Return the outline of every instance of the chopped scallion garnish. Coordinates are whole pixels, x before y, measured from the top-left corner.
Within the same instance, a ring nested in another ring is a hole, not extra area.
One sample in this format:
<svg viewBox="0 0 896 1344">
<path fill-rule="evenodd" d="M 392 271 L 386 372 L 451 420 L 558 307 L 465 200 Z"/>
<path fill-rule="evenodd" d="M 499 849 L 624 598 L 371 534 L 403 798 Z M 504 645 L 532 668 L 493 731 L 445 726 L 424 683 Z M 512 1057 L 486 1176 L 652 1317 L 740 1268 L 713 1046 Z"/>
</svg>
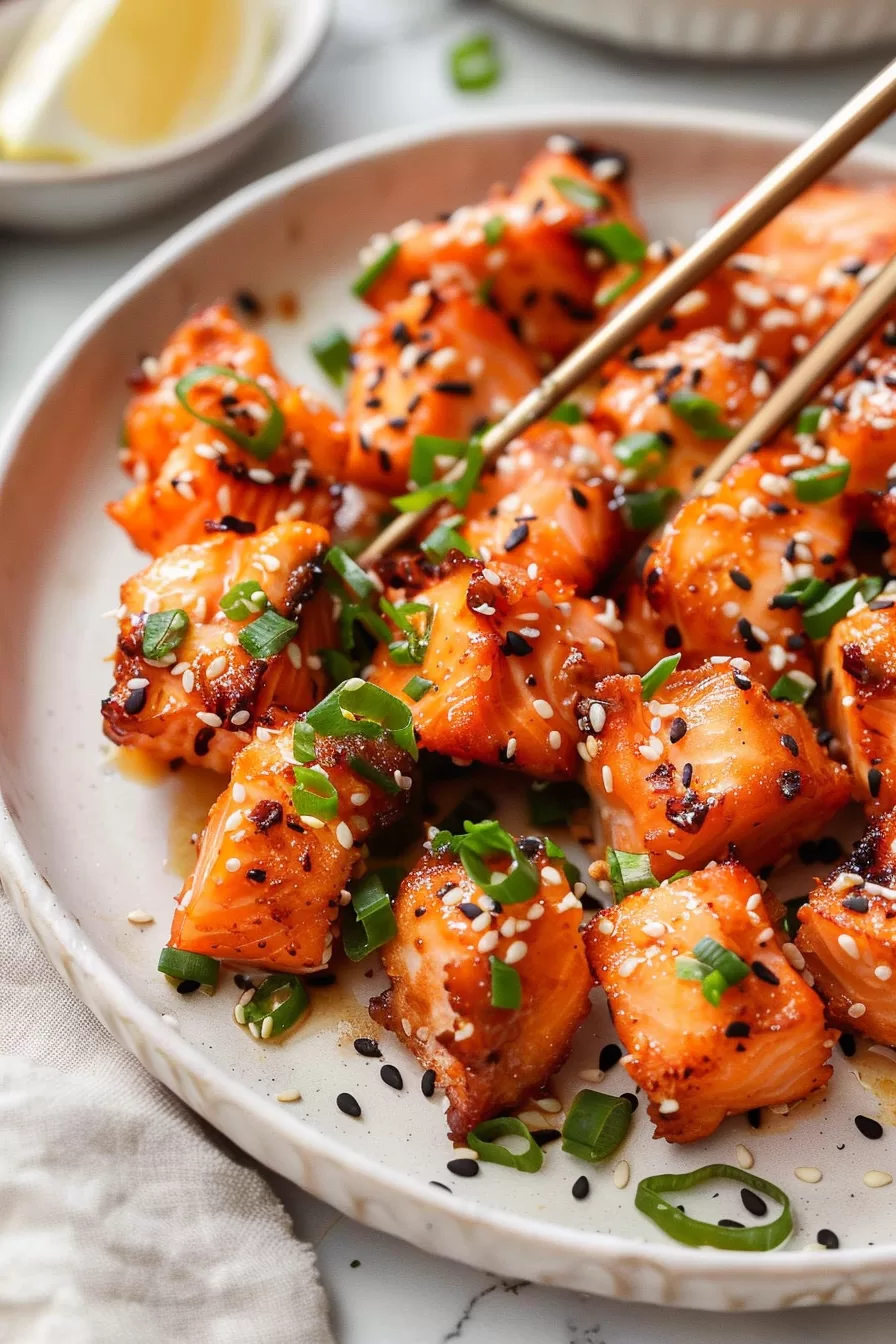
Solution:
<svg viewBox="0 0 896 1344">
<path fill-rule="evenodd" d="M 489 957 L 491 976 L 491 1006 L 506 1010 L 519 1010 L 522 1002 L 522 989 L 520 976 L 514 967 L 508 965 L 495 956 Z"/>
<path fill-rule="evenodd" d="M 651 870 L 650 859 L 648 853 L 634 853 L 608 848 L 606 852 L 606 860 L 613 889 L 615 903 L 619 903 L 630 895 L 648 888 L 653 888 L 659 885 Z"/>
<path fill-rule="evenodd" d="M 257 616 L 267 610 L 270 604 L 268 598 L 256 580 L 246 580 L 233 585 L 221 598 L 219 602 L 220 609 L 232 620 L 239 621 L 247 619 L 251 616 Z"/>
<path fill-rule="evenodd" d="M 173 947 L 164 947 L 159 955 L 158 971 L 173 979 L 180 981 L 195 981 L 202 985 L 213 987 L 217 985 L 219 970 L 219 962 L 204 955 L 187 951 Z"/>
<path fill-rule="evenodd" d="M 789 476 L 797 499 L 802 502 L 823 502 L 839 495 L 844 489 L 850 476 L 851 466 L 849 461 L 833 463 L 823 463 L 794 471 Z"/>
<path fill-rule="evenodd" d="M 770 689 L 769 694 L 773 699 L 789 701 L 797 705 L 804 705 L 815 689 L 817 684 L 815 680 L 807 674 L 798 670 L 793 672 L 783 674 Z"/>
<path fill-rule="evenodd" d="M 712 1164 L 689 1173 L 664 1174 L 646 1178 L 639 1183 L 635 1198 L 635 1206 L 671 1237 L 689 1246 L 748 1251 L 768 1251 L 782 1244 L 789 1237 L 793 1226 L 789 1198 L 778 1187 L 746 1170 L 724 1164 Z M 712 1180 L 730 1181 L 741 1187 L 746 1186 L 781 1205 L 783 1210 L 774 1221 L 762 1225 L 746 1227 L 730 1227 L 694 1219 L 664 1197 L 666 1193 L 677 1194 Z"/>
<path fill-rule="evenodd" d="M 416 674 L 404 685 L 403 692 L 416 703 L 420 701 L 434 686 L 433 682 Z"/>
<path fill-rule="evenodd" d="M 501 68 L 495 39 L 487 33 L 481 33 L 469 37 L 452 48 L 450 54 L 450 72 L 455 87 L 464 92 L 482 91 L 493 86 L 500 79 Z"/>
<path fill-rule="evenodd" d="M 672 503 L 679 499 L 678 491 L 669 486 L 649 491 L 626 493 L 622 511 L 627 528 L 633 531 L 648 533 L 663 522 Z"/>
<path fill-rule="evenodd" d="M 626 1098 L 606 1095 L 589 1089 L 582 1089 L 576 1096 L 568 1110 L 562 1131 L 562 1147 L 564 1151 L 590 1162 L 603 1161 L 616 1151 L 626 1136 L 631 1123 L 632 1105 Z"/>
<path fill-rule="evenodd" d="M 366 268 L 354 282 L 351 288 L 353 293 L 356 297 L 362 298 L 391 266 L 400 252 L 400 243 L 393 240 Z"/>
<path fill-rule="evenodd" d="M 668 404 L 671 411 L 692 429 L 700 439 L 731 439 L 737 431 L 725 423 L 722 417 L 722 409 L 717 403 L 688 389 L 678 389 L 670 395 Z"/>
<path fill-rule="evenodd" d="M 587 211 L 597 211 L 607 204 L 605 197 L 591 185 L 580 178 L 561 175 L 550 176 L 550 182 L 557 192 L 572 204 Z"/>
<path fill-rule="evenodd" d="M 613 453 L 621 465 L 644 479 L 649 479 L 657 475 L 664 467 L 669 455 L 669 444 L 656 434 L 644 431 L 636 431 L 620 438 L 613 446 Z"/>
<path fill-rule="evenodd" d="M 342 386 L 347 372 L 351 369 L 352 352 L 351 343 L 344 331 L 334 328 L 311 341 L 310 346 L 311 351 L 318 364 L 329 379 L 337 386 Z"/>
<path fill-rule="evenodd" d="M 296 1023 L 309 1008 L 309 999 L 306 989 L 297 976 L 287 973 L 276 973 L 269 976 L 258 986 L 252 999 L 241 1007 L 242 1021 L 247 1024 L 252 1023 L 263 1024 L 259 1035 L 262 1040 L 281 1035 Z M 265 1030 L 264 1024 L 270 1018 L 270 1028 Z"/>
<path fill-rule="evenodd" d="M 560 402 L 548 415 L 547 420 L 573 425 L 581 423 L 585 420 L 585 415 L 576 402 Z"/>
<path fill-rule="evenodd" d="M 879 577 L 873 576 L 867 579 L 851 579 L 831 587 L 803 611 L 803 623 L 806 633 L 814 640 L 825 639 L 836 623 L 850 612 L 856 597 L 860 592 L 867 602 L 880 592 L 883 582 Z"/>
<path fill-rule="evenodd" d="M 652 698 L 656 691 L 660 689 L 675 671 L 680 661 L 681 653 L 676 653 L 667 656 L 660 660 L 645 674 L 641 678 L 641 692 L 642 700 L 646 702 Z"/>
<path fill-rule="evenodd" d="M 646 244 L 642 238 L 621 221 L 613 220 L 604 223 L 588 225 L 575 230 L 576 237 L 589 246 L 595 246 L 602 250 L 611 261 L 622 262 L 640 262 L 646 257 Z"/>
<path fill-rule="evenodd" d="M 423 552 L 432 562 L 439 562 L 452 550 L 457 550 L 467 557 L 473 557 L 474 553 L 473 549 L 466 540 L 456 529 L 456 524 L 465 522 L 462 515 L 456 515 L 451 519 L 437 525 L 420 544 Z"/>
<path fill-rule="evenodd" d="M 478 480 L 484 461 L 484 454 L 479 440 L 475 438 L 465 445 L 466 459 L 464 471 L 460 479 L 452 483 L 433 480 L 413 492 L 392 499 L 391 503 L 399 512 L 415 512 L 427 508 L 434 503 L 442 499 L 448 499 L 458 508 L 462 509 L 466 504 Z M 450 440 L 441 440 L 442 444 L 454 442 Z"/>
<path fill-rule="evenodd" d="M 306 765 L 316 761 L 315 733 L 312 726 L 304 720 L 299 720 L 294 724 L 293 739 L 293 755 L 295 762 Z"/>
<path fill-rule="evenodd" d="M 184 409 L 201 422 L 217 430 L 257 459 L 265 460 L 273 454 L 281 442 L 285 428 L 285 419 L 283 413 L 268 391 L 255 380 L 237 373 L 233 369 L 219 365 L 199 365 L 181 377 L 175 385 L 175 396 Z M 259 401 L 266 407 L 267 415 L 251 434 L 236 428 L 234 421 L 241 407 L 231 407 L 229 416 L 214 416 L 198 411 L 192 403 L 190 394 L 200 384 L 221 383 L 225 385 L 218 394 L 218 402 L 231 384 L 252 389 L 258 399 L 251 403 L 256 409 Z"/>
<path fill-rule="evenodd" d="M 819 426 L 820 421 L 825 409 L 822 405 L 811 405 L 803 408 L 798 417 L 795 427 L 796 434 L 814 434 Z"/>
<path fill-rule="evenodd" d="M 460 859 L 469 877 L 488 895 L 503 905 L 518 903 L 530 899 L 539 890 L 541 880 L 537 869 L 530 859 L 521 851 L 512 836 L 495 819 L 477 823 L 464 821 L 464 834 L 447 837 L 446 843 Z M 494 872 L 484 860 L 488 855 L 509 855 L 513 862 L 507 872 Z"/>
<path fill-rule="evenodd" d="M 353 961 L 360 961 L 370 953 L 393 939 L 398 931 L 389 893 L 383 879 L 393 877 L 392 870 L 385 870 L 381 873 L 371 872 L 348 884 L 352 895 L 351 905 L 346 908 L 342 926 L 343 946 L 348 957 Z"/>
<path fill-rule="evenodd" d="M 171 609 L 147 615 L 144 625 L 142 639 L 142 653 L 145 658 L 155 660 L 164 658 L 178 647 L 186 636 L 190 624 L 188 614 L 183 609 Z"/>
<path fill-rule="evenodd" d="M 306 720 L 320 736 L 342 737 L 357 733 L 372 740 L 387 732 L 396 744 L 416 760 L 418 756 L 418 749 L 414 734 L 410 709 L 406 704 L 380 687 L 353 677 L 336 688 L 306 715 Z"/>
<path fill-rule="evenodd" d="M 543 1162 L 543 1152 L 525 1124 L 516 1117 L 498 1117 L 481 1122 L 467 1134 L 467 1143 L 482 1161 L 508 1166 L 520 1171 L 531 1173 L 539 1171 Z M 526 1139 L 527 1147 L 522 1153 L 516 1153 L 494 1140 L 514 1136 Z"/>
<path fill-rule="evenodd" d="M 621 278 L 618 282 L 606 288 L 599 290 L 595 298 L 596 305 L 601 308 L 611 305 L 638 282 L 642 278 L 643 270 L 641 266 L 632 264 L 629 269 L 628 273 Z"/>
<path fill-rule="evenodd" d="M 280 653 L 300 629 L 297 623 L 283 618 L 274 609 L 270 609 L 241 630 L 238 637 L 240 645 L 254 658 L 269 659 Z"/>
<path fill-rule="evenodd" d="M 339 804 L 338 791 L 329 778 L 319 770 L 303 765 L 295 765 L 294 770 L 296 785 L 292 792 L 292 803 L 299 817 L 307 815 L 326 820 L 334 819 L 338 814 Z"/>
<path fill-rule="evenodd" d="M 377 584 L 364 569 L 359 566 L 340 546 L 333 546 L 327 553 L 325 561 L 354 593 L 363 600 L 377 594 L 380 590 Z"/>
<path fill-rule="evenodd" d="M 485 222 L 483 229 L 484 237 L 488 246 L 494 246 L 500 241 L 503 236 L 506 226 L 504 218 L 500 216 L 493 216 Z"/>
</svg>

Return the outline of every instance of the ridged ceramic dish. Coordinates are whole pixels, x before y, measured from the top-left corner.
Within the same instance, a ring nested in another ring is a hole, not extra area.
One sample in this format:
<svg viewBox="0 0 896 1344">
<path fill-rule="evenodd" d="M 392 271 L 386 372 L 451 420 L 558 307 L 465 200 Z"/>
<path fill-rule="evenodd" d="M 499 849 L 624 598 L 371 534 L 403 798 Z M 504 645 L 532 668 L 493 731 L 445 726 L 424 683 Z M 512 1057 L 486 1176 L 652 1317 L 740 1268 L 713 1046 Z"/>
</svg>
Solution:
<svg viewBox="0 0 896 1344">
<path fill-rule="evenodd" d="M 896 40 L 896 9 L 891 0 L 627 0 L 622 5 L 615 0 L 503 0 L 507 5 L 538 19 L 625 46 L 661 53 L 725 59 L 801 58 L 866 49 Z"/>
<path fill-rule="evenodd" d="M 474 1181 L 452 1177 L 440 1101 L 422 1096 L 417 1069 L 395 1039 L 382 1039 L 383 1055 L 405 1075 L 402 1093 L 381 1083 L 378 1062 L 357 1055 L 351 1039 L 376 1032 L 362 1005 L 379 984 L 360 969 L 336 989 L 315 990 L 308 1024 L 282 1045 L 252 1042 L 230 1020 L 238 992 L 228 976 L 215 998 L 177 996 L 154 969 L 180 879 L 164 867 L 172 814 L 181 833 L 198 825 L 197 803 L 176 775 L 150 788 L 105 761 L 98 713 L 115 633 L 101 613 L 117 605 L 117 585 L 144 562 L 102 513 L 102 502 L 122 490 L 115 449 L 126 376 L 139 352 L 154 350 L 191 305 L 247 287 L 264 299 L 292 290 L 300 296 L 300 321 L 273 321 L 265 327 L 283 367 L 296 380 L 318 381 L 307 347 L 309 338 L 335 322 L 360 328 L 366 313 L 347 295 L 358 248 L 371 232 L 477 198 L 493 179 L 508 179 L 551 130 L 562 130 L 630 153 L 639 205 L 653 233 L 686 238 L 805 134 L 802 127 L 715 112 L 557 108 L 436 134 L 396 133 L 319 155 L 250 187 L 176 235 L 92 306 L 37 372 L 9 424 L 0 451 L 0 600 L 5 632 L 0 678 L 0 877 L 51 959 L 102 1021 L 150 1070 L 243 1149 L 352 1216 L 433 1251 L 508 1275 L 639 1301 L 732 1310 L 896 1299 L 896 1185 L 869 1190 L 862 1174 L 893 1165 L 894 1130 L 874 1144 L 857 1133 L 854 1114 L 878 1115 L 878 1104 L 841 1056 L 827 1096 L 751 1131 L 744 1117 L 726 1123 L 712 1141 L 683 1151 L 652 1141 L 642 1106 L 619 1158 L 631 1164 L 631 1183 L 617 1189 L 612 1162 L 590 1171 L 591 1196 L 580 1203 L 570 1196 L 583 1164 L 552 1146 L 537 1176 L 489 1165 Z M 756 1172 L 789 1191 L 798 1229 L 788 1248 L 762 1255 L 691 1250 L 668 1240 L 633 1208 L 634 1185 L 645 1175 L 735 1160 L 738 1143 L 754 1152 Z M 611 1033 L 599 1002 L 555 1088 L 567 1102 Z M 862 178 L 896 178 L 896 153 L 874 150 L 849 170 Z M 823 1254 L 808 1249 L 822 1227 L 836 1230 L 843 1248 Z M 364 1109 L 360 1121 L 341 1114 L 334 1102 L 340 1090 L 352 1091 Z M 155 914 L 155 926 L 137 928 L 125 916 L 138 906 Z M 602 1086 L 618 1093 L 632 1086 L 618 1064 Z M 820 1184 L 802 1184 L 792 1173 L 802 1165 L 821 1169 Z M 299 1089 L 302 1101 L 278 1105 L 277 1092 Z"/>
</svg>

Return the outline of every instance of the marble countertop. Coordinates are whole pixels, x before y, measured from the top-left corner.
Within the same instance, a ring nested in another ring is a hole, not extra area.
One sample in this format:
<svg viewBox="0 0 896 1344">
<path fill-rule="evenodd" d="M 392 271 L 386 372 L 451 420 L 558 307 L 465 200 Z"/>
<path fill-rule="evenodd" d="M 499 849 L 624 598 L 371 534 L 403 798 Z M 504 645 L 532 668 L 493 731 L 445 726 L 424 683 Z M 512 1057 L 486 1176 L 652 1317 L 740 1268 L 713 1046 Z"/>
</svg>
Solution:
<svg viewBox="0 0 896 1344">
<path fill-rule="evenodd" d="M 373 130 L 436 121 L 492 104 L 529 105 L 555 100 L 681 103 L 772 112 L 819 121 L 877 70 L 885 54 L 786 70 L 773 66 L 711 66 L 694 62 L 670 62 L 618 52 L 531 24 L 494 5 L 447 0 L 340 0 L 332 33 L 314 68 L 300 87 L 286 119 L 250 157 L 210 189 L 165 214 L 139 224 L 82 239 L 0 238 L 0 414 L 4 413 L 38 361 L 83 308 L 112 281 L 176 228 L 242 183 L 304 155 Z M 321 1273 L 331 1301 L 334 1331 L 340 1344 L 510 1344 L 713 1344 L 722 1334 L 729 1344 L 774 1337 L 776 1344 L 796 1344 L 810 1331 L 817 1344 L 838 1344 L 845 1329 L 859 1342 L 892 1334 L 892 1308 L 838 1309 L 805 1311 L 774 1319 L 756 1315 L 725 1318 L 617 1303 L 493 1276 L 437 1258 L 357 1225 L 283 1181 L 275 1180 L 301 1236 L 317 1245 Z M 453 90 L 444 75 L 446 50 L 473 27 L 486 27 L 500 38 L 505 70 L 500 86 L 474 100 Z M 896 144 L 896 125 L 880 132 L 884 139 Z"/>
</svg>

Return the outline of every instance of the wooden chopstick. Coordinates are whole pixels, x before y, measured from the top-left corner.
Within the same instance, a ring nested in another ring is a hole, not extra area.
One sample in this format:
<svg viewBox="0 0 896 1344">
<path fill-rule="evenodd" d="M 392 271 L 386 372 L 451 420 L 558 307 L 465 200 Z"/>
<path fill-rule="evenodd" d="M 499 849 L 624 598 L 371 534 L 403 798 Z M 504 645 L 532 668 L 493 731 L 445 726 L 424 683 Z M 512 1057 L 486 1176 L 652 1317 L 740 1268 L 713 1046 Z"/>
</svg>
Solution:
<svg viewBox="0 0 896 1344">
<path fill-rule="evenodd" d="M 763 443 L 790 422 L 807 403 L 813 394 L 842 366 L 874 328 L 896 304 L 896 255 L 853 301 L 837 321 L 807 353 L 698 479 L 691 494 L 700 495 L 707 485 L 719 481 L 736 461 L 748 450 Z"/>
<path fill-rule="evenodd" d="M 896 61 L 892 62 L 841 108 L 823 126 L 787 156 L 736 203 L 689 248 L 554 369 L 482 437 L 485 465 L 493 461 L 513 438 L 552 409 L 606 361 L 631 342 L 648 325 L 665 314 L 680 299 L 896 110 Z M 390 523 L 357 558 L 362 567 L 369 567 L 417 529 L 434 505 L 418 512 L 403 514 Z M 447 484 L 458 481 L 465 467 L 461 461 L 441 479 Z"/>
</svg>

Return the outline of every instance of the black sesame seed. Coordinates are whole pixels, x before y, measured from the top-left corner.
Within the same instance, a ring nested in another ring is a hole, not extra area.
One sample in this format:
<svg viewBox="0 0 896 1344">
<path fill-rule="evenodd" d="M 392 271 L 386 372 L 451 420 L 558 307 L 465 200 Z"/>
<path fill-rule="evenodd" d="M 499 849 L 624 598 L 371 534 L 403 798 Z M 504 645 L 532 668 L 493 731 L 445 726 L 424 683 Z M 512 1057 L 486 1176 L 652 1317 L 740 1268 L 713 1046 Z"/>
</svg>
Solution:
<svg viewBox="0 0 896 1344">
<path fill-rule="evenodd" d="M 434 1180 L 430 1180 L 429 1183 L 430 1185 L 440 1189 L 448 1193 L 452 1193 L 451 1188 L 441 1182 Z"/>
<path fill-rule="evenodd" d="M 742 1223 L 732 1219 L 725 1218 L 718 1220 L 718 1226 L 725 1228 L 742 1229 L 746 1226 Z"/>
<path fill-rule="evenodd" d="M 789 734 L 782 734 L 780 740 L 782 745 L 789 751 L 792 756 L 799 757 L 799 747 L 795 739 Z"/>
<path fill-rule="evenodd" d="M 741 1199 L 743 1204 L 747 1211 L 757 1217 L 762 1217 L 766 1216 L 768 1209 L 767 1203 L 753 1190 L 745 1187 L 741 1189 Z"/>
<path fill-rule="evenodd" d="M 664 632 L 664 643 L 666 648 L 673 649 L 681 648 L 682 638 L 679 628 L 675 625 L 668 625 Z"/>
<path fill-rule="evenodd" d="M 578 508 L 583 509 L 588 509 L 588 499 L 582 491 L 573 485 L 570 489 L 572 499 Z"/>
<path fill-rule="evenodd" d="M 628 1101 L 633 1113 L 637 1110 L 639 1102 L 637 1096 L 633 1093 L 629 1092 L 625 1092 L 619 1095 Z"/>
<path fill-rule="evenodd" d="M 505 552 L 510 552 L 525 542 L 529 536 L 529 527 L 527 522 L 521 522 L 516 524 L 507 537 L 504 544 L 504 548 Z"/>
<path fill-rule="evenodd" d="M 394 1065 L 388 1064 L 384 1064 L 380 1070 L 380 1077 L 388 1086 L 396 1090 L 403 1090 L 403 1079 L 401 1073 Z"/>
<path fill-rule="evenodd" d="M 478 1175 L 480 1169 L 479 1164 L 476 1160 L 468 1158 L 460 1158 L 451 1160 L 446 1164 L 449 1171 L 453 1174 L 460 1177 L 474 1177 Z"/>
<path fill-rule="evenodd" d="M 543 1128 L 529 1132 L 532 1139 L 539 1147 L 544 1147 L 561 1138 L 561 1130 L 554 1128 Z"/>
<path fill-rule="evenodd" d="M 336 1102 L 338 1109 L 343 1113 L 354 1118 L 359 1118 L 361 1115 L 361 1107 L 355 1097 L 348 1093 L 343 1092 L 337 1095 Z"/>
<path fill-rule="evenodd" d="M 867 913 L 870 907 L 868 898 L 863 896 L 849 896 L 842 901 L 842 908 L 858 913 Z"/>
<path fill-rule="evenodd" d="M 736 628 L 742 639 L 747 650 L 751 652 L 757 653 L 762 651 L 762 644 L 757 638 L 753 632 L 752 625 L 746 617 L 741 617 L 737 622 Z"/>
<path fill-rule="evenodd" d="M 533 646 L 517 632 L 513 631 L 508 631 L 505 636 L 505 640 L 501 647 L 501 651 L 507 656 L 525 656 L 533 652 Z"/>
<path fill-rule="evenodd" d="M 831 1229 L 823 1228 L 818 1233 L 816 1238 L 818 1243 L 828 1249 L 834 1250 L 839 1248 L 840 1244 L 839 1237 Z"/>
<path fill-rule="evenodd" d="M 234 296 L 235 303 L 242 313 L 251 317 L 256 317 L 260 315 L 261 311 L 261 304 L 258 298 L 254 294 L 247 290 L 239 290 Z"/>
<path fill-rule="evenodd" d="M 685 789 L 689 789 L 690 787 L 693 773 L 693 767 L 692 763 L 688 762 L 683 766 L 682 773 L 682 783 Z"/>
<path fill-rule="evenodd" d="M 255 533 L 256 529 L 255 523 L 249 520 L 242 519 L 230 514 L 225 514 L 216 522 L 211 523 L 205 522 L 206 530 L 223 531 L 229 531 L 239 535 L 250 535 Z"/>
<path fill-rule="evenodd" d="M 752 1108 L 746 1112 L 748 1123 L 752 1129 L 757 1130 L 761 1129 L 761 1108 Z"/>
<path fill-rule="evenodd" d="M 436 1077 L 434 1069 L 427 1069 L 423 1074 L 421 1080 L 421 1090 L 424 1096 L 428 1098 L 434 1096 Z"/>
<path fill-rule="evenodd" d="M 817 842 L 818 858 L 821 863 L 833 863 L 843 856 L 842 846 L 837 838 L 833 836 L 827 836 L 822 838 Z"/>
<path fill-rule="evenodd" d="M 878 797 L 880 790 L 883 777 L 881 771 L 876 767 L 871 767 L 868 772 L 867 780 L 870 795 L 874 798 Z"/>
<path fill-rule="evenodd" d="M 257 868 L 249 868 L 246 874 L 248 880 L 260 884 L 265 882 L 267 874 L 265 869 Z"/>
<path fill-rule="evenodd" d="M 356 1038 L 353 1043 L 355 1051 L 364 1057 L 375 1058 L 381 1058 L 381 1051 L 377 1042 L 370 1038 Z"/>
<path fill-rule="evenodd" d="M 780 982 L 778 978 L 773 971 L 760 961 L 757 960 L 752 962 L 751 967 L 756 977 L 768 984 L 777 986 Z"/>
<path fill-rule="evenodd" d="M 572 1194 L 574 1199 L 578 1200 L 582 1200 L 586 1198 L 590 1192 L 590 1183 L 586 1175 L 581 1175 L 574 1183 L 572 1187 Z"/>
<path fill-rule="evenodd" d="M 459 911 L 471 920 L 476 918 L 483 913 L 482 908 L 477 904 L 470 902 L 463 902 L 458 907 Z"/>
<path fill-rule="evenodd" d="M 451 395 L 464 396 L 470 396 L 473 392 L 473 386 L 471 382 L 458 380 L 442 380 L 433 384 L 433 391 Z"/>
<path fill-rule="evenodd" d="M 411 340 L 411 334 L 407 326 L 404 322 L 399 320 L 393 326 L 391 332 L 392 340 L 402 346 L 408 344 Z"/>
<path fill-rule="evenodd" d="M 749 1023 L 741 1020 L 736 1020 L 729 1023 L 724 1031 L 727 1038 L 741 1038 L 750 1036 L 751 1027 Z"/>
<path fill-rule="evenodd" d="M 789 509 L 788 506 L 778 501 L 771 501 L 766 505 L 767 511 L 774 515 L 780 516 L 789 513 Z"/>
<path fill-rule="evenodd" d="M 774 595 L 769 604 L 770 609 L 787 610 L 795 608 L 798 604 L 799 599 L 796 594 L 780 593 Z"/>
<path fill-rule="evenodd" d="M 191 994 L 197 991 L 200 987 L 200 982 L 195 980 L 187 979 L 182 981 L 177 985 L 176 990 L 178 994 L 185 995 Z"/>
<path fill-rule="evenodd" d="M 670 743 L 674 744 L 681 740 L 687 733 L 688 726 L 685 720 L 681 716 L 676 716 L 672 721 L 670 725 L 669 736 Z"/>
<path fill-rule="evenodd" d="M 145 705 L 147 697 L 147 688 L 141 687 L 130 691 L 124 703 L 124 712 L 129 715 L 137 714 L 142 711 Z"/>
<path fill-rule="evenodd" d="M 741 571 L 735 569 L 729 570 L 729 576 L 734 584 L 743 591 L 750 591 L 753 585 L 749 577 Z"/>
<path fill-rule="evenodd" d="M 602 1072 L 606 1073 L 618 1063 L 622 1056 L 623 1051 L 619 1045 L 615 1043 L 609 1043 L 601 1049 L 599 1057 L 599 1068 Z"/>
<path fill-rule="evenodd" d="M 856 1115 L 854 1118 L 855 1125 L 861 1134 L 868 1139 L 875 1140 L 879 1139 L 883 1137 L 883 1127 L 878 1121 L 863 1115 Z"/>
<path fill-rule="evenodd" d="M 854 1056 L 856 1052 L 856 1042 L 854 1036 L 850 1033 L 846 1032 L 842 1032 L 838 1043 L 841 1050 L 845 1057 L 850 1058 Z"/>
<path fill-rule="evenodd" d="M 235 985 L 242 990 L 253 989 L 256 987 L 254 982 L 248 977 L 241 973 L 238 973 L 233 976 Z"/>
</svg>

